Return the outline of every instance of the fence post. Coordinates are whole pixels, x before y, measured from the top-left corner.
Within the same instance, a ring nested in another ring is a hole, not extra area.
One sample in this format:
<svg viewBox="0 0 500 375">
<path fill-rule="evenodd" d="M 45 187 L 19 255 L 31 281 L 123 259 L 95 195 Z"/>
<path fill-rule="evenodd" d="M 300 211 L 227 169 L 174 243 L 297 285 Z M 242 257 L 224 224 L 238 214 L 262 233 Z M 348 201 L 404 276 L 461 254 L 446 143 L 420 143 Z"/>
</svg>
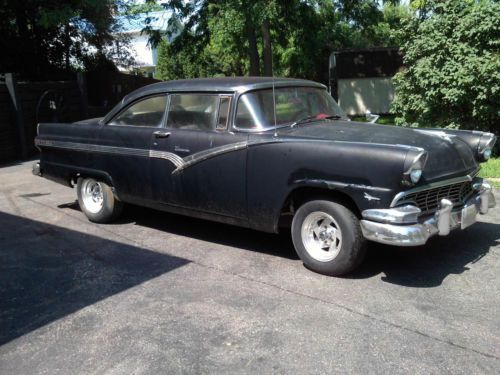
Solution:
<svg viewBox="0 0 500 375">
<path fill-rule="evenodd" d="M 27 159 L 28 157 L 27 152 L 23 113 L 21 100 L 19 96 L 17 82 L 15 75 L 12 73 L 5 73 L 5 83 L 7 87 L 16 113 L 16 125 L 19 145 L 22 159 Z"/>
<path fill-rule="evenodd" d="M 77 84 L 80 92 L 81 114 L 82 118 L 84 119 L 88 117 L 88 101 L 87 80 L 87 76 L 86 74 L 82 72 L 78 72 L 77 75 Z"/>
</svg>

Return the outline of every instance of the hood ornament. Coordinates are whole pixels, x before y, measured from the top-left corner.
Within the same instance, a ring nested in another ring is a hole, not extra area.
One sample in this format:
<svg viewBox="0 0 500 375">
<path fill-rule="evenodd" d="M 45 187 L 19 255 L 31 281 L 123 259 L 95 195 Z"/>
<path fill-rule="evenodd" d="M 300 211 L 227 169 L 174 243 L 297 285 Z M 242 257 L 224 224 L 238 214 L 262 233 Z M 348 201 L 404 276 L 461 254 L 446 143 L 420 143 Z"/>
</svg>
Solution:
<svg viewBox="0 0 500 375">
<path fill-rule="evenodd" d="M 456 136 L 455 135 L 449 134 L 443 131 L 437 130 L 431 130 L 415 129 L 414 131 L 424 134 L 426 134 L 438 137 L 450 143 L 454 143 L 453 142 L 452 138 Z"/>
</svg>

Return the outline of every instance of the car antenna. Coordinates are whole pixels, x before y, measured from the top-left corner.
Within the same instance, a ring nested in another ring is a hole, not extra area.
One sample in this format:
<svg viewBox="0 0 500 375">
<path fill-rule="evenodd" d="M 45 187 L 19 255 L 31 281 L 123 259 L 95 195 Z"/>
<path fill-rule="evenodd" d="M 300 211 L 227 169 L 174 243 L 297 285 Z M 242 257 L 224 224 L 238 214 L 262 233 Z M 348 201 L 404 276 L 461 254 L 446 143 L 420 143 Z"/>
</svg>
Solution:
<svg viewBox="0 0 500 375">
<path fill-rule="evenodd" d="M 274 68 L 273 56 L 271 53 L 271 62 L 272 76 L 272 80 L 273 100 L 273 104 L 274 124 L 274 137 L 277 137 L 277 124 L 276 105 L 275 85 Z"/>
</svg>

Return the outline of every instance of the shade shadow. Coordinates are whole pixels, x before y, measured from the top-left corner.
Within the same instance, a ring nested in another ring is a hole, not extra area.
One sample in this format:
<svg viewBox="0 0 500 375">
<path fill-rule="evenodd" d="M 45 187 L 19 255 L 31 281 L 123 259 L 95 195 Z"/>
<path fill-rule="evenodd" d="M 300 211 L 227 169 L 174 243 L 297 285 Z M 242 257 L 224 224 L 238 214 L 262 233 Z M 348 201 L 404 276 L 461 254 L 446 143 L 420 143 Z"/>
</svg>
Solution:
<svg viewBox="0 0 500 375">
<path fill-rule="evenodd" d="M 395 247 L 369 242 L 366 258 L 360 267 L 345 277 L 352 279 L 364 279 L 383 274 L 381 278 L 384 282 L 416 288 L 427 288 L 439 286 L 448 275 L 463 273 L 469 269 L 467 265 L 478 261 L 488 253 L 491 247 L 500 243 L 500 224 L 479 222 L 464 231 L 458 230 L 452 231 L 449 236 L 431 238 L 425 247 Z M 165 232 L 238 248 L 272 255 L 294 260 L 298 260 L 288 231 L 278 235 L 260 232 L 248 229 L 162 212 L 147 208 L 128 205 L 123 215 L 115 224 L 133 223 Z M 59 206 L 79 210 L 78 205 L 73 202 Z"/>
<path fill-rule="evenodd" d="M 123 215 L 118 220 L 115 224 L 120 224 L 133 222 L 137 225 L 164 231 L 164 232 L 228 246 L 281 257 L 288 259 L 299 259 L 294 250 L 293 244 L 289 232 L 278 234 L 261 232 L 245 228 L 169 213 L 143 207 L 127 205 Z"/>
<path fill-rule="evenodd" d="M 411 248 L 396 247 L 373 243 L 369 244 L 366 258 L 362 265 L 348 277 L 355 279 L 363 279 L 382 274 L 381 281 L 404 286 L 418 288 L 428 288 L 440 286 L 447 276 L 454 274 L 460 274 L 469 270 L 469 264 L 475 263 L 488 254 L 490 248 L 500 243 L 500 224 L 479 222 L 464 230 L 456 230 L 451 232 L 449 236 L 431 238 L 426 246 Z"/>
<path fill-rule="evenodd" d="M 146 249 L 121 243 L 55 226 L 0 212 L 0 346 L 8 342 L 96 302 L 187 264 L 188 260 L 154 252 Z"/>
</svg>

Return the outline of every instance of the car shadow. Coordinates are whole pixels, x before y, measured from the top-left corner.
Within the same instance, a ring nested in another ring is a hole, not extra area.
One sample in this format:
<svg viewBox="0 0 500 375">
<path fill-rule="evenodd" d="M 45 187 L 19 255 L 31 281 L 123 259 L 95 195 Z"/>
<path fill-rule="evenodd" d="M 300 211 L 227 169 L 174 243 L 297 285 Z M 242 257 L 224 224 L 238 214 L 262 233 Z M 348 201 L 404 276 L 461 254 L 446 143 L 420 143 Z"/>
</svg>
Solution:
<svg viewBox="0 0 500 375">
<path fill-rule="evenodd" d="M 12 167 L 25 164 L 26 163 L 37 161 L 40 159 L 39 155 L 32 155 L 25 159 L 21 159 L 23 160 L 18 159 L 10 160 L 11 161 L 0 162 L 0 168 L 5 168 Z"/>
<path fill-rule="evenodd" d="M 418 288 L 438 287 L 448 275 L 463 273 L 469 269 L 469 264 L 477 262 L 488 253 L 491 247 L 500 243 L 500 224 L 479 222 L 464 231 L 456 230 L 448 236 L 431 238 L 426 246 L 407 248 L 383 245 L 372 242 L 368 243 L 366 259 L 359 268 L 346 277 L 354 279 L 374 277 L 383 273 L 381 279 L 385 282 Z M 187 217 L 134 206 L 129 206 L 121 222 L 134 222 L 139 225 L 161 230 L 173 234 L 185 236 L 247 250 L 298 260 L 288 231 L 277 235 Z"/>
<path fill-rule="evenodd" d="M 253 230 L 235 226 L 213 222 L 165 212 L 143 207 L 131 205 L 126 205 L 123 214 L 114 222 L 109 225 L 117 225 L 131 223 L 177 235 L 194 238 L 200 240 L 257 252 L 274 255 L 289 259 L 295 260 L 299 259 L 294 250 L 292 241 L 289 233 L 276 234 L 260 232 Z M 67 208 L 80 211 L 80 209 L 77 201 L 59 205 L 58 208 Z"/>
<path fill-rule="evenodd" d="M 437 236 L 430 239 L 426 246 L 404 248 L 373 243 L 369 244 L 366 258 L 362 265 L 347 277 L 354 279 L 360 279 L 369 278 L 383 273 L 382 281 L 403 286 L 418 288 L 429 288 L 439 286 L 447 276 L 454 274 L 462 274 L 470 269 L 470 265 L 478 262 L 487 255 L 491 248 L 500 243 L 500 224 L 479 222 L 463 231 L 457 230 L 452 232 L 449 236 L 441 237 Z"/>
<path fill-rule="evenodd" d="M 477 262 L 488 253 L 491 247 L 500 243 L 500 224 L 479 222 L 464 231 L 456 230 L 448 236 L 431 238 L 426 246 L 416 247 L 397 247 L 368 242 L 367 255 L 363 263 L 354 271 L 345 277 L 351 279 L 362 279 L 375 277 L 382 273 L 381 281 L 416 288 L 429 288 L 441 285 L 444 279 L 451 274 L 461 274 L 469 269 L 469 264 Z M 162 212 L 147 208 L 129 205 L 123 215 L 115 224 L 133 223 L 165 232 L 261 253 L 268 254 L 294 260 L 299 259 L 293 248 L 291 237 L 288 232 L 276 235 L 228 225 Z M 79 210 L 78 203 L 74 202 L 59 206 Z"/>
<path fill-rule="evenodd" d="M 144 226 L 170 233 L 237 248 L 251 251 L 278 256 L 283 258 L 295 260 L 299 259 L 294 250 L 292 240 L 288 233 L 277 234 L 261 232 L 241 227 L 225 224 L 173 214 L 136 206 L 128 206 L 122 220 L 133 221 L 137 225 Z"/>
<path fill-rule="evenodd" d="M 91 235 L 1 212 L 0 214 L 0 346 L 12 340 L 99 301 L 187 264 L 189 260 L 154 252 L 150 250 L 117 242 Z"/>
</svg>

